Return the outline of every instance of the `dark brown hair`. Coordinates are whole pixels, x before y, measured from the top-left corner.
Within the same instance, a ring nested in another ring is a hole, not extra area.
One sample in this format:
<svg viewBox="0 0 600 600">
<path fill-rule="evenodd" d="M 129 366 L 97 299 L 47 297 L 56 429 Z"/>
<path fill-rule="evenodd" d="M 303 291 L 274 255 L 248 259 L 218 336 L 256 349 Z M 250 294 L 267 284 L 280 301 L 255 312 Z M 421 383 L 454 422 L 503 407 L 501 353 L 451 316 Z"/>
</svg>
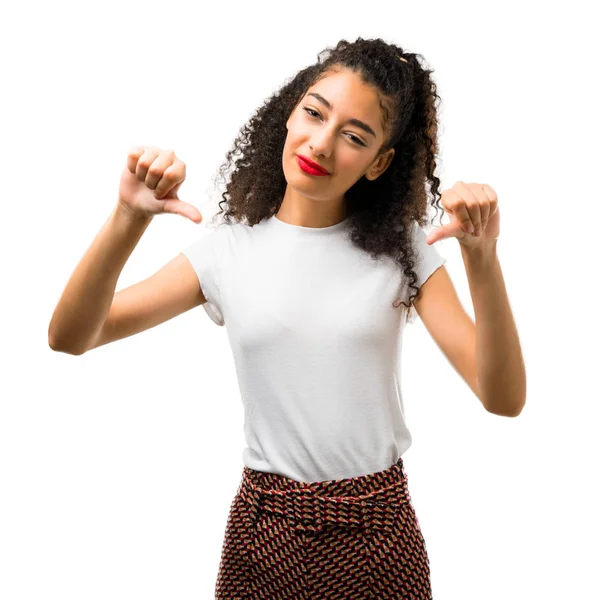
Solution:
<svg viewBox="0 0 600 600">
<path fill-rule="evenodd" d="M 431 204 L 438 210 L 441 195 L 439 191 L 440 181 L 434 174 L 438 149 L 437 95 L 436 86 L 430 76 L 433 71 L 422 66 L 418 54 L 405 53 L 401 47 L 376 39 L 359 39 L 354 42 L 342 40 L 333 48 L 327 48 L 319 53 L 316 63 L 302 70 L 263 103 L 240 131 L 219 170 L 221 176 L 231 170 L 231 177 L 218 204 L 224 221 L 229 224 L 240 222 L 252 226 L 278 212 L 287 185 L 281 164 L 283 150 L 287 134 L 286 121 L 308 89 L 322 77 L 341 68 L 350 70 L 360 75 L 363 81 L 378 91 L 386 135 L 377 156 L 394 147 L 395 153 L 391 163 L 384 173 L 371 182 L 364 176 L 345 192 L 352 241 L 375 259 L 387 255 L 402 267 L 408 285 L 416 291 L 404 306 L 412 306 L 420 291 L 416 285 L 415 254 L 411 238 L 415 220 L 421 227 L 429 225 L 427 184 L 432 196 Z"/>
</svg>

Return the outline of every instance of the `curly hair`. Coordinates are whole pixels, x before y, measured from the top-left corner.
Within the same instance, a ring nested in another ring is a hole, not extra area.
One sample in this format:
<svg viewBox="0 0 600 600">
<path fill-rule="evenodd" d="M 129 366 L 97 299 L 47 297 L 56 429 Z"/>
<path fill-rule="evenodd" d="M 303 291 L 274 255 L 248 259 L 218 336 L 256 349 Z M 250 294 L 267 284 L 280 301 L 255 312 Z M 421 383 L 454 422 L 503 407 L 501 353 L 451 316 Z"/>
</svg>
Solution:
<svg viewBox="0 0 600 600">
<path fill-rule="evenodd" d="M 431 205 L 444 212 L 440 205 L 439 180 L 434 174 L 438 149 L 437 95 L 436 86 L 430 76 L 432 72 L 419 63 L 420 54 L 404 53 L 402 48 L 378 39 L 365 39 L 358 37 L 355 42 L 339 41 L 336 46 L 319 52 L 317 62 L 300 71 L 260 106 L 240 131 L 218 171 L 223 178 L 229 169 L 231 177 L 218 203 L 224 222 L 228 224 L 239 222 L 252 226 L 276 214 L 282 202 L 287 185 L 282 168 L 281 159 L 287 134 L 286 121 L 309 88 L 329 73 L 342 69 L 348 69 L 360 75 L 363 82 L 377 90 L 384 124 L 385 138 L 376 157 L 393 147 L 395 152 L 389 167 L 376 179 L 371 181 L 363 176 L 345 192 L 351 240 L 376 260 L 386 255 L 402 267 L 408 284 L 415 292 L 409 299 L 409 304 L 393 302 L 394 308 L 402 304 L 409 310 L 419 296 L 418 277 L 414 270 L 416 250 L 411 240 L 415 220 L 422 227 L 428 224 L 427 182 L 432 195 Z"/>
</svg>

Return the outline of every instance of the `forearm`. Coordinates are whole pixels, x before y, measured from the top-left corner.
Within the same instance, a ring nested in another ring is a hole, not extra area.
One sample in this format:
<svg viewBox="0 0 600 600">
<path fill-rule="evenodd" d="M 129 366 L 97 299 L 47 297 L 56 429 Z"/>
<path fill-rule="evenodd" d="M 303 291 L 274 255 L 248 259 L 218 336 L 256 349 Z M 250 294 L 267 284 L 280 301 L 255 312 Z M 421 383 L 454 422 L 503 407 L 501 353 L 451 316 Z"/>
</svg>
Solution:
<svg viewBox="0 0 600 600">
<path fill-rule="evenodd" d="M 151 221 L 152 217 L 136 218 L 117 202 L 113 211 L 72 274 L 54 311 L 48 330 L 49 345 L 55 350 L 72 354 L 82 353 L 102 328 L 110 308 L 119 276 L 125 264 L 139 240 Z"/>
<path fill-rule="evenodd" d="M 509 303 L 506 288 L 497 254 L 496 242 L 490 245 L 479 249 L 460 247 L 466 270 L 474 308 L 476 327 L 476 365 L 481 400 L 487 410 L 495 414 L 510 416 L 516 416 L 525 404 L 526 394 L 526 372 L 517 330 Z"/>
</svg>

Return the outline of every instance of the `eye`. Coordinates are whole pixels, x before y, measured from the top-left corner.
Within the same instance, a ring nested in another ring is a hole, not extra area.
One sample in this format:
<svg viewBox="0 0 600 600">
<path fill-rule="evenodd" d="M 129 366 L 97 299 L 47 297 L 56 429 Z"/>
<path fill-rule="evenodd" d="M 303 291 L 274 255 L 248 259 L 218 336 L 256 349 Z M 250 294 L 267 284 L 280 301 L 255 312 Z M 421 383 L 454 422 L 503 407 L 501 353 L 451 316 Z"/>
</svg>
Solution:
<svg viewBox="0 0 600 600">
<path fill-rule="evenodd" d="M 303 107 L 303 110 L 307 112 L 311 117 L 316 118 L 320 118 L 320 117 L 319 113 L 312 109 L 307 107 Z M 366 146 L 360 139 L 355 136 L 351 134 L 347 135 L 357 144 L 362 146 Z"/>
<path fill-rule="evenodd" d="M 314 116 L 318 117 L 320 116 L 319 113 L 318 113 L 312 109 L 305 107 L 302 109 L 305 110 L 309 115 L 314 117 Z"/>
</svg>

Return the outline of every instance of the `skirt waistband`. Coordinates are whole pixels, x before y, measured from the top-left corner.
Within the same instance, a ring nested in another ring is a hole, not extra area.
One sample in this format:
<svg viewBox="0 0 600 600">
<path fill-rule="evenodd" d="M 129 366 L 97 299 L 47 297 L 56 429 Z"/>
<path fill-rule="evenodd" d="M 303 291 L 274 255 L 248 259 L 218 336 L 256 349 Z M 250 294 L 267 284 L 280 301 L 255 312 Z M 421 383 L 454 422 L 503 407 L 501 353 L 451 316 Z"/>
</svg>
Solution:
<svg viewBox="0 0 600 600">
<path fill-rule="evenodd" d="M 400 457 L 395 464 L 385 470 L 365 475 L 343 479 L 312 482 L 297 481 L 276 473 L 255 471 L 244 466 L 242 479 L 237 494 L 250 505 L 249 516 L 251 520 L 257 519 L 261 510 L 279 514 L 294 521 L 298 529 L 320 530 L 325 524 L 330 523 L 387 530 L 391 529 L 401 506 L 411 502 L 406 475 L 403 466 L 403 462 Z"/>
</svg>

